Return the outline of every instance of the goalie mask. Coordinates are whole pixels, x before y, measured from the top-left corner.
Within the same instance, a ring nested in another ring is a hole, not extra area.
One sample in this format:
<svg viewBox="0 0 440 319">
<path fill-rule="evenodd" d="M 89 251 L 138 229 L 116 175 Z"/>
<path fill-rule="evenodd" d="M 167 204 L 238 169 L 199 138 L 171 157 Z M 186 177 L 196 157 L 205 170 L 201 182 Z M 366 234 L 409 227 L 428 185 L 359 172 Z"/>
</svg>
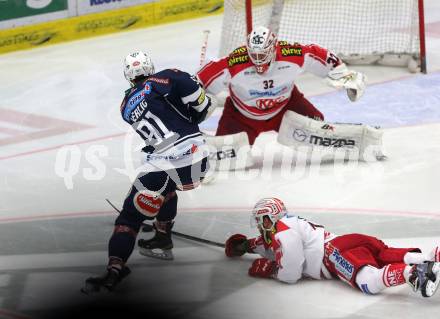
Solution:
<svg viewBox="0 0 440 319">
<path fill-rule="evenodd" d="M 262 73 L 266 72 L 275 56 L 275 48 L 277 41 L 275 34 L 265 27 L 260 26 L 253 29 L 249 35 L 246 44 L 248 52 L 250 59 L 255 66 L 257 73 Z"/>
<path fill-rule="evenodd" d="M 284 204 L 280 199 L 271 197 L 273 198 L 264 198 L 258 201 L 254 207 L 252 212 L 251 219 L 251 223 L 255 228 L 255 224 L 268 245 L 271 241 L 271 237 L 270 235 L 276 233 L 276 223 L 287 214 L 287 211 Z"/>
<path fill-rule="evenodd" d="M 148 55 L 140 51 L 129 54 L 124 61 L 124 76 L 130 83 L 133 87 L 136 83 L 136 79 L 141 78 L 147 77 L 155 72 L 153 63 Z"/>
</svg>

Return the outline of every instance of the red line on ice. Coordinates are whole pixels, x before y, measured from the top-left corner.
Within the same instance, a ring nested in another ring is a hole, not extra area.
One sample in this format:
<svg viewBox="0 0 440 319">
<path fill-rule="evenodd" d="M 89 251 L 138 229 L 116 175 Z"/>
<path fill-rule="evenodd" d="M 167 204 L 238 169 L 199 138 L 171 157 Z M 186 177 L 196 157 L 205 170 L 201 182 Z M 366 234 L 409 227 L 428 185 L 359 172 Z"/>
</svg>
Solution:
<svg viewBox="0 0 440 319">
<path fill-rule="evenodd" d="M 307 212 L 342 213 L 341 214 L 375 215 L 398 216 L 414 216 L 426 218 L 432 218 L 436 219 L 440 218 L 440 212 L 430 211 L 416 211 L 394 210 L 371 208 L 317 207 L 300 207 L 290 206 L 289 210 L 293 212 L 298 211 L 302 213 Z M 16 217 L 0 217 L 0 224 L 5 223 L 24 222 L 37 220 L 52 219 L 75 218 L 99 216 L 116 215 L 116 212 L 112 211 L 98 211 L 94 212 L 76 212 L 53 214 L 39 214 Z M 251 209 L 250 207 L 197 207 L 195 208 L 180 208 L 177 213 L 201 213 L 205 212 L 209 213 L 216 212 L 243 213 L 250 213 Z"/>
</svg>

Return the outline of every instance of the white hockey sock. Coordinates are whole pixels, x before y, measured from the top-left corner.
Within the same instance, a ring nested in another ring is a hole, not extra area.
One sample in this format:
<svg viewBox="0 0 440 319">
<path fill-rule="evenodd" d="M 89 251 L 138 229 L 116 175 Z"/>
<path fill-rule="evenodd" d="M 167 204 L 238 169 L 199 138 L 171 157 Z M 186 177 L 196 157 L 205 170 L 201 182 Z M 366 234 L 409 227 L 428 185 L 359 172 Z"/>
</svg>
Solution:
<svg viewBox="0 0 440 319">
<path fill-rule="evenodd" d="M 408 281 L 410 271 L 412 267 L 404 264 L 390 264 L 380 269 L 369 265 L 362 268 L 358 273 L 356 277 L 356 283 L 361 290 L 365 293 L 370 294 L 376 294 L 388 287 L 395 286 L 403 284 Z"/>
<path fill-rule="evenodd" d="M 404 263 L 408 265 L 413 264 L 420 264 L 426 261 L 427 261 L 431 260 L 429 255 L 428 257 L 428 255 L 424 253 L 412 252 L 407 252 L 404 256 L 404 260 L 403 258 Z"/>
</svg>

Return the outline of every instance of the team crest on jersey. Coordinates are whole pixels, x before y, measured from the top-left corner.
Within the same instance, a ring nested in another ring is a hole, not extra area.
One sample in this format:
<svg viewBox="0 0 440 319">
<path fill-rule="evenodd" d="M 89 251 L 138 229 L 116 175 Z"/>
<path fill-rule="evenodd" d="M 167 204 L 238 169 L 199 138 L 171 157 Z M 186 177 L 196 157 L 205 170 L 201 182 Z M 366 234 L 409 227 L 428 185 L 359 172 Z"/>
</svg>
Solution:
<svg viewBox="0 0 440 319">
<path fill-rule="evenodd" d="M 150 82 L 146 82 L 144 88 L 144 93 L 146 94 L 150 94 L 152 89 L 151 83 Z"/>
</svg>

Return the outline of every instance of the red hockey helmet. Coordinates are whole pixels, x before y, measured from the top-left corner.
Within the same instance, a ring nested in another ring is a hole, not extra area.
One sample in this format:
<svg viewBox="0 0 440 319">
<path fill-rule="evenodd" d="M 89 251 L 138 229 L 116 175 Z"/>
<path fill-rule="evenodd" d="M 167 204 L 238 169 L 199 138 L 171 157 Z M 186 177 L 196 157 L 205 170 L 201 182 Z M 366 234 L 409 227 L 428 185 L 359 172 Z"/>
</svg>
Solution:
<svg viewBox="0 0 440 319">
<path fill-rule="evenodd" d="M 284 217 L 287 213 L 286 207 L 282 201 L 277 198 L 272 197 L 268 198 L 264 198 L 258 201 L 254 207 L 252 213 L 252 218 L 254 225 L 256 224 L 259 229 L 267 231 L 272 231 L 274 228 L 277 221 Z"/>
</svg>

